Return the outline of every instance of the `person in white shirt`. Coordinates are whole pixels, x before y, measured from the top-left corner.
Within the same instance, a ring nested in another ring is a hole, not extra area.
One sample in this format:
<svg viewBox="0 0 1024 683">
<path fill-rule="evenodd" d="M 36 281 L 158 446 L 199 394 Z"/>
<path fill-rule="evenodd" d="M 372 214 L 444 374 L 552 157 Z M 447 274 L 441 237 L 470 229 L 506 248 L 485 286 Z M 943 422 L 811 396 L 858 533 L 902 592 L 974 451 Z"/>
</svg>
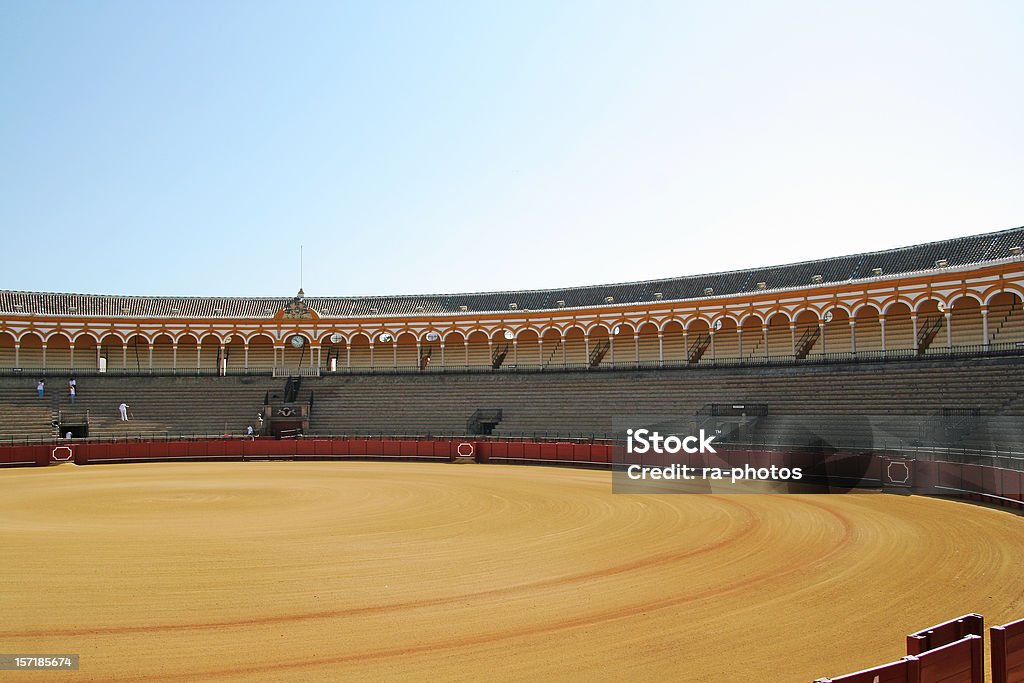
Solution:
<svg viewBox="0 0 1024 683">
<path fill-rule="evenodd" d="M 127 411 L 129 407 L 126 403 L 122 402 L 119 406 L 119 410 L 120 416 L 121 421 L 128 421 Z"/>
</svg>

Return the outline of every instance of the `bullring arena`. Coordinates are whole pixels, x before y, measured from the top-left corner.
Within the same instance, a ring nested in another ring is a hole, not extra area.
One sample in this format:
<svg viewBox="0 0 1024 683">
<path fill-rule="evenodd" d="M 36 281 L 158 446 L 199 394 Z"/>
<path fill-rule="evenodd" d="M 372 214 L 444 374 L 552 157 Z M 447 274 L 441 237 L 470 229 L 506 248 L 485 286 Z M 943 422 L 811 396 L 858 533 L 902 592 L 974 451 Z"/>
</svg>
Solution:
<svg viewBox="0 0 1024 683">
<path fill-rule="evenodd" d="M 723 681 L 1024 681 L 1024 454 L 1018 424 L 1024 411 L 1023 228 L 894 250 L 718 275 L 560 291 L 363 299 L 197 300 L 0 292 L 0 465 L 4 579 L 0 584 L 0 641 L 6 653 L 77 653 L 79 671 L 5 674 L 77 680 L 564 679 Z M 665 424 L 719 435 L 723 462 L 803 466 L 822 493 L 613 493 L 611 466 L 622 458 L 623 424 Z"/>
</svg>

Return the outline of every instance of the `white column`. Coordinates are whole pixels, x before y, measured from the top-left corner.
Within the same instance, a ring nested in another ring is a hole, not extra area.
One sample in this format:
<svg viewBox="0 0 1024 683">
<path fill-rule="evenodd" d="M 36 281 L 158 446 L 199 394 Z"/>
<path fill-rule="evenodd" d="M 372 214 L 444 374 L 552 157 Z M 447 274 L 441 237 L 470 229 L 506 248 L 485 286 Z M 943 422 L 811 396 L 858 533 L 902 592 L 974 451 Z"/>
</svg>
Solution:
<svg viewBox="0 0 1024 683">
<path fill-rule="evenodd" d="M 952 331 L 951 327 L 952 319 L 952 314 L 950 310 L 947 310 L 944 315 L 945 315 L 947 344 L 947 348 L 951 349 L 953 345 L 952 342 Z"/>
<path fill-rule="evenodd" d="M 794 323 L 790 323 L 789 328 L 791 335 L 791 353 L 795 358 L 796 352 L 795 341 L 795 331 L 796 327 Z"/>
<path fill-rule="evenodd" d="M 879 317 L 881 340 L 881 349 L 884 355 L 886 351 L 886 342 L 885 319 L 884 315 Z"/>
<path fill-rule="evenodd" d="M 988 311 L 987 308 L 981 308 L 982 322 L 982 327 L 983 335 L 982 344 L 986 346 L 990 345 L 989 338 Z"/>
<path fill-rule="evenodd" d="M 659 331 L 657 335 L 658 337 L 658 346 L 659 362 L 659 366 L 664 366 L 664 357 L 663 332 Z"/>
<path fill-rule="evenodd" d="M 439 343 L 441 358 L 440 357 L 441 367 L 445 367 L 445 344 L 443 341 Z"/>
<path fill-rule="evenodd" d="M 369 345 L 369 363 L 371 370 L 374 366 L 374 351 L 375 345 L 371 342 Z"/>
<path fill-rule="evenodd" d="M 465 359 L 465 364 L 467 368 L 469 365 L 469 343 L 467 337 L 464 341 Z"/>
<path fill-rule="evenodd" d="M 634 341 L 635 353 L 635 363 L 638 368 L 640 361 L 639 336 L 639 332 L 635 332 L 633 336 Z"/>
<path fill-rule="evenodd" d="M 75 366 L 74 355 L 75 347 L 75 343 L 73 340 L 70 346 L 70 366 L 73 370 Z"/>
<path fill-rule="evenodd" d="M 513 364 L 518 365 L 518 339 L 514 339 L 512 342 L 513 348 Z"/>
<path fill-rule="evenodd" d="M 177 365 L 177 352 L 178 346 L 177 342 L 172 342 L 172 369 L 176 369 Z M 98 358 L 100 353 L 97 353 Z M 99 347 L 96 348 L 99 349 Z M 98 365 L 98 359 L 97 362 Z"/>
<path fill-rule="evenodd" d="M 351 346 L 349 341 L 346 341 L 346 368 L 351 371 Z"/>
<path fill-rule="evenodd" d="M 124 370 L 127 368 L 127 342 L 123 342 L 122 347 L 122 352 L 123 362 L 122 366 Z"/>
<path fill-rule="evenodd" d="M 709 331 L 712 360 L 717 360 L 715 344 L 715 332 L 714 328 L 710 328 Z"/>
<path fill-rule="evenodd" d="M 15 342 L 14 346 L 15 354 L 15 367 L 20 367 L 20 342 Z M 99 348 L 97 345 L 97 349 Z M 98 361 L 97 364 L 98 367 Z"/>
<path fill-rule="evenodd" d="M 820 347 L 820 353 L 824 353 L 827 351 L 826 346 L 826 339 L 825 335 L 826 327 L 824 321 L 819 321 Z"/>
<path fill-rule="evenodd" d="M 151 372 L 153 368 L 153 344 L 149 342 L 148 347 L 148 368 Z"/>
<path fill-rule="evenodd" d="M 738 354 L 740 359 L 744 358 L 743 357 L 743 351 L 742 332 L 742 328 L 738 326 L 737 330 L 738 346 Z"/>
<path fill-rule="evenodd" d="M 561 334 L 560 341 L 562 354 L 562 363 L 563 369 L 566 365 L 566 353 L 565 336 Z"/>
<path fill-rule="evenodd" d="M 416 354 L 418 369 L 423 369 L 422 350 L 421 342 L 417 339 L 416 346 Z"/>
<path fill-rule="evenodd" d="M 763 328 L 764 352 L 764 357 L 767 358 L 769 354 L 769 328 L 767 324 L 763 324 Z"/>
<path fill-rule="evenodd" d="M 44 369 L 47 367 L 46 362 L 47 348 L 47 344 L 43 343 L 41 346 L 42 354 L 42 368 Z"/>
<path fill-rule="evenodd" d="M 249 346 L 248 342 L 245 342 L 244 347 L 244 368 L 247 370 L 249 366 Z"/>
<path fill-rule="evenodd" d="M 913 347 L 916 351 L 920 351 L 919 346 L 917 340 L 917 317 L 916 313 L 911 315 L 912 329 L 912 341 Z"/>
<path fill-rule="evenodd" d="M 851 340 L 851 352 L 854 354 L 857 354 L 855 326 L 856 328 L 855 319 L 851 318 L 849 321 L 850 334 Z"/>
<path fill-rule="evenodd" d="M 539 346 L 538 357 L 539 362 L 538 364 L 539 368 L 544 366 L 543 345 L 543 337 L 538 337 L 538 348 Z"/>
</svg>

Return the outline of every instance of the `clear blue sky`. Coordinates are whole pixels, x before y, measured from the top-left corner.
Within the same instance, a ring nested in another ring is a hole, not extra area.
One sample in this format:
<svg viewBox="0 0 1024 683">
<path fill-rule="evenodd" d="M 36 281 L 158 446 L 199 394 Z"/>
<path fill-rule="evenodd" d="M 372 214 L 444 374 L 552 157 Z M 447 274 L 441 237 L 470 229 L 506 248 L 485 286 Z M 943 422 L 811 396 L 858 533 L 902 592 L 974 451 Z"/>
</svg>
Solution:
<svg viewBox="0 0 1024 683">
<path fill-rule="evenodd" d="M 489 2 L 64 2 L 0 0 L 0 289 L 186 295 L 292 295 L 298 286 L 298 244 L 305 244 L 305 290 L 311 296 L 478 291 L 596 284 L 750 267 L 907 244 L 1024 225 L 1024 3 L 1016 2 Z"/>
</svg>

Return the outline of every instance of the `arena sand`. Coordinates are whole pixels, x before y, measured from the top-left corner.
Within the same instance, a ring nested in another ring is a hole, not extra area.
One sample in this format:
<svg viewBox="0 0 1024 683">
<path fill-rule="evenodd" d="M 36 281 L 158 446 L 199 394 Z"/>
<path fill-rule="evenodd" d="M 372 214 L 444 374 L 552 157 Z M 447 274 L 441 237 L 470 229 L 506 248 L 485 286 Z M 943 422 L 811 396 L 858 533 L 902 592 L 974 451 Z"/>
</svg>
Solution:
<svg viewBox="0 0 1024 683">
<path fill-rule="evenodd" d="M 945 500 L 891 495 L 612 495 L 609 472 L 550 468 L 445 464 L 272 462 L 62 466 L 0 471 L 0 650 L 10 653 L 80 653 L 80 672 L 0 673 L 21 680 L 273 680 L 526 679 L 730 681 L 810 681 L 899 659 L 906 634 L 968 612 L 982 612 L 991 625 L 1024 616 L 1024 518 L 1007 512 Z"/>
</svg>

